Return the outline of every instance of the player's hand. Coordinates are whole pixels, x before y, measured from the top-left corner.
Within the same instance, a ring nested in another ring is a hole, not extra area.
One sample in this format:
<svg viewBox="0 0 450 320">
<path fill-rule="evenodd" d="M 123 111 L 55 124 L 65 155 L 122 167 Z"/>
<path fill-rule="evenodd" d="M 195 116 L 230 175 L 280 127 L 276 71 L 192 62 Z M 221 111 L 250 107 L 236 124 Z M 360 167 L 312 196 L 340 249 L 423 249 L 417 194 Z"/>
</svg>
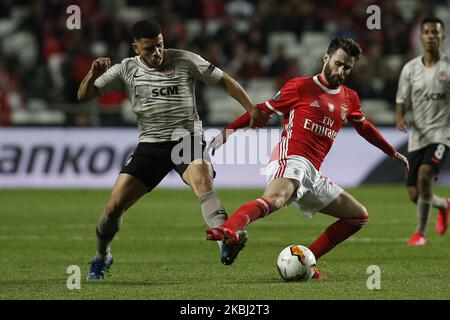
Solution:
<svg viewBox="0 0 450 320">
<path fill-rule="evenodd" d="M 103 74 L 107 70 L 111 67 L 111 62 L 110 58 L 97 58 L 97 59 L 93 61 L 91 67 L 91 71 L 92 75 L 96 78 Z"/>
<path fill-rule="evenodd" d="M 249 127 L 252 128 L 260 127 L 264 127 L 271 118 L 271 115 L 263 111 L 262 111 L 256 107 L 255 107 L 249 112 L 250 118 L 250 122 Z"/>
<path fill-rule="evenodd" d="M 225 144 L 228 139 L 228 138 L 234 130 L 222 130 L 220 134 L 219 134 L 215 137 L 212 140 L 209 144 L 206 151 L 209 153 L 210 151 L 213 157 L 214 155 L 216 150 L 217 150 L 224 144 Z"/>
<path fill-rule="evenodd" d="M 396 152 L 393 157 L 396 160 L 400 161 L 404 167 L 405 169 L 405 173 L 407 177 L 409 170 L 409 163 L 406 157 L 398 152 Z"/>
<path fill-rule="evenodd" d="M 409 128 L 409 124 L 404 117 L 402 117 L 397 120 L 396 125 L 397 129 L 405 133 L 406 133 L 408 128 Z"/>
</svg>

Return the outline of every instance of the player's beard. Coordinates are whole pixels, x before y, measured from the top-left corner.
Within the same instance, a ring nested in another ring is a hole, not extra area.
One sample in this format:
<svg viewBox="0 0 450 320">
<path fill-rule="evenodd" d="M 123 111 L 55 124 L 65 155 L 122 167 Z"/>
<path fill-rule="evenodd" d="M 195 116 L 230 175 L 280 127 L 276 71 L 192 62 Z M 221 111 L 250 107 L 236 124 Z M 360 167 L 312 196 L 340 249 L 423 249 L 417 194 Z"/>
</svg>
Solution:
<svg viewBox="0 0 450 320">
<path fill-rule="evenodd" d="M 324 73 L 326 80 L 331 88 L 336 88 L 342 84 L 344 82 L 345 78 L 346 77 L 341 77 L 337 75 L 333 75 L 332 72 L 331 68 L 329 66 L 329 62 L 325 64 L 324 69 Z"/>
</svg>

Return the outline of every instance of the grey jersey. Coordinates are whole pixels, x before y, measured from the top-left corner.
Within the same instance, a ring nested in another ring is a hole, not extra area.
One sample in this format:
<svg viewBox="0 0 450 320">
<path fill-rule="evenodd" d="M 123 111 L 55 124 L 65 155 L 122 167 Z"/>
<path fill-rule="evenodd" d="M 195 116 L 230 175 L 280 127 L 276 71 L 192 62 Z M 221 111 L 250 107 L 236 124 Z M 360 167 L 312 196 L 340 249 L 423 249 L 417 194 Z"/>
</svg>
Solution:
<svg viewBox="0 0 450 320">
<path fill-rule="evenodd" d="M 96 80 L 94 84 L 101 94 L 117 91 L 123 91 L 127 93 L 130 100 L 133 111 L 137 114 L 137 118 L 140 135 L 139 142 L 160 142 L 176 140 L 190 133 L 202 134 L 202 127 L 195 104 L 194 83 L 196 78 L 208 84 L 217 83 L 222 77 L 223 71 L 196 54 L 184 50 L 166 49 L 162 66 L 156 69 L 147 67 L 138 56 L 124 59 L 120 64 L 115 64 Z"/>
<path fill-rule="evenodd" d="M 411 102 L 413 115 L 413 122 L 411 126 L 411 133 L 409 137 L 408 149 L 409 153 L 435 143 L 441 143 L 450 146 L 450 59 L 446 56 L 442 56 L 440 60 L 433 67 L 429 68 L 425 67 L 422 61 L 422 55 L 408 62 L 403 68 L 400 77 L 396 99 L 396 103 L 402 103 Z"/>
</svg>

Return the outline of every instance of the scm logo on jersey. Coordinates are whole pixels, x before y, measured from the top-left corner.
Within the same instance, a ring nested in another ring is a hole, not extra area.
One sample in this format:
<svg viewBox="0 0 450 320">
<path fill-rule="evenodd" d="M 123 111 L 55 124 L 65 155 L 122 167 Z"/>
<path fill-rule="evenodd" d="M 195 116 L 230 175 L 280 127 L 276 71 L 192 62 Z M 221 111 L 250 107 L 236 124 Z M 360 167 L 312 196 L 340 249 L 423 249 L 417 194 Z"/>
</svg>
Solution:
<svg viewBox="0 0 450 320">
<path fill-rule="evenodd" d="M 442 93 L 425 93 L 424 95 L 424 99 L 427 101 L 431 100 L 433 101 L 437 101 L 446 100 L 447 98 L 446 93 L 444 92 Z"/>
<path fill-rule="evenodd" d="M 166 96 L 177 95 L 178 93 L 178 86 L 175 85 L 175 86 L 164 87 L 160 88 L 156 88 L 152 89 L 152 97 L 162 96 Z"/>
</svg>

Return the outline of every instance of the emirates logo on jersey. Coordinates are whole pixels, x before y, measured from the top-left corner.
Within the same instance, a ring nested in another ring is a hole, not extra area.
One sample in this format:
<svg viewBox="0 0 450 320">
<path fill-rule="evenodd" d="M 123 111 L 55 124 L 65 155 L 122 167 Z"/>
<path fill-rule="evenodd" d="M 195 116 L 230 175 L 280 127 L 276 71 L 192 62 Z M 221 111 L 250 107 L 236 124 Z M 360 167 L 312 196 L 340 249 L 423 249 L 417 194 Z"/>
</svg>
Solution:
<svg viewBox="0 0 450 320">
<path fill-rule="evenodd" d="M 341 107 L 341 119 L 344 120 L 346 119 L 348 111 L 347 105 L 346 104 L 342 104 Z"/>
<path fill-rule="evenodd" d="M 175 70 L 173 66 L 172 66 L 169 65 L 164 68 L 163 72 L 166 77 L 171 78 L 174 76 L 175 72 Z"/>
<path fill-rule="evenodd" d="M 444 71 L 440 71 L 438 74 L 438 80 L 441 81 L 447 81 L 448 79 L 448 74 Z"/>
<path fill-rule="evenodd" d="M 335 107 L 334 104 L 330 103 L 328 103 L 328 107 L 330 112 L 334 112 Z"/>
</svg>

